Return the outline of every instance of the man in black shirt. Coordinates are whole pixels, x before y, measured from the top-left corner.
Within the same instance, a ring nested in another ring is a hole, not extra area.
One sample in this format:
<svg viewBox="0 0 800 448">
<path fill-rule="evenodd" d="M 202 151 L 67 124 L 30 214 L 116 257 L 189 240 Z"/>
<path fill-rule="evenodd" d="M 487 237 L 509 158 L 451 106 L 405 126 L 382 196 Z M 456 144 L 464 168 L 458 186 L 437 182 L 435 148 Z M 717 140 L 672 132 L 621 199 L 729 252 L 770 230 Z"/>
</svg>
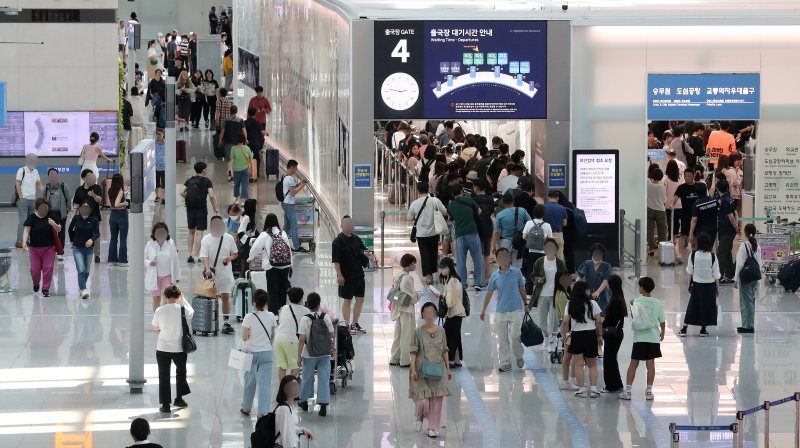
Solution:
<svg viewBox="0 0 800 448">
<path fill-rule="evenodd" d="M 719 284 L 730 284 L 734 283 L 733 279 L 735 272 L 735 266 L 732 253 L 733 249 L 733 242 L 737 232 L 738 220 L 735 202 L 729 192 L 729 186 L 727 180 L 718 180 L 716 186 L 717 190 L 720 194 L 717 221 L 718 234 L 719 242 L 717 252 L 722 277 Z"/>
<path fill-rule="evenodd" d="M 518 181 L 518 191 L 514 197 L 514 206 L 522 208 L 528 212 L 529 216 L 533 216 L 533 210 L 537 204 L 536 200 L 534 198 L 534 184 L 530 177 L 520 177 Z"/>
<path fill-rule="evenodd" d="M 477 179 L 473 185 L 475 196 L 475 200 L 482 211 L 478 216 L 479 221 L 478 224 L 479 235 L 481 242 L 482 250 L 482 254 L 484 258 L 484 266 L 489 266 L 489 259 L 491 252 L 491 244 L 493 229 L 492 217 L 496 206 L 494 198 L 488 194 L 489 186 L 488 182 L 484 179 Z M 484 278 L 482 284 L 488 285 L 490 274 L 490 269 L 484 269 Z"/>
<path fill-rule="evenodd" d="M 182 59 L 178 59 L 176 58 L 174 62 L 174 66 L 170 67 L 168 70 L 168 76 L 173 77 L 177 79 L 182 71 L 185 70 Z"/>
<path fill-rule="evenodd" d="M 248 142 L 249 142 L 249 147 L 253 153 L 253 157 L 256 161 L 257 170 L 256 177 L 260 168 L 261 151 L 264 145 L 264 138 L 267 134 L 262 125 L 255 117 L 257 110 L 252 107 L 248 109 L 248 117 L 244 124 Z"/>
<path fill-rule="evenodd" d="M 695 248 L 696 236 L 702 233 L 706 233 L 710 235 L 712 240 L 716 240 L 717 230 L 717 225 L 718 203 L 716 198 L 707 195 L 707 191 L 704 190 L 702 195 L 696 199 L 693 209 L 689 235 Z"/>
<path fill-rule="evenodd" d="M 194 166 L 195 176 L 193 176 L 186 181 L 180 194 L 185 200 L 186 208 L 188 235 L 188 247 L 190 254 L 187 261 L 189 263 L 195 263 L 195 257 L 199 258 L 200 247 L 203 236 L 203 232 L 208 228 L 208 217 L 207 200 L 210 200 L 213 208 L 214 214 L 218 214 L 218 208 L 216 202 L 216 197 L 213 189 L 213 185 L 206 172 L 207 164 L 203 162 L 197 162 Z"/>
<path fill-rule="evenodd" d="M 218 30 L 218 18 L 216 14 L 216 7 L 212 6 L 208 16 L 210 29 L 210 34 L 217 34 Z"/>
<path fill-rule="evenodd" d="M 88 203 L 92 210 L 92 215 L 99 221 L 103 220 L 99 209 L 103 194 L 100 186 L 96 184 L 96 180 L 94 172 L 90 169 L 86 169 L 81 172 L 81 177 L 83 184 L 77 188 L 73 197 L 73 209 L 76 213 L 81 204 Z M 99 263 L 100 244 L 94 244 L 94 262 Z"/>
<path fill-rule="evenodd" d="M 336 271 L 339 297 L 343 299 L 342 312 L 344 321 L 350 324 L 350 333 L 355 334 L 365 334 L 366 330 L 359 325 L 359 319 L 363 305 L 366 286 L 365 281 L 364 268 L 368 263 L 371 255 L 362 241 L 357 235 L 353 234 L 354 226 L 350 216 L 346 215 L 342 218 L 341 227 L 341 232 L 332 243 L 332 261 Z M 354 297 L 356 302 L 353 308 L 353 320 L 350 321 L 351 305 Z"/>
<path fill-rule="evenodd" d="M 701 182 L 696 182 L 693 168 L 686 168 L 684 175 L 685 183 L 678 186 L 675 193 L 669 208 L 673 209 L 679 200 L 681 204 L 680 228 L 681 230 L 679 238 L 685 238 L 682 243 L 676 244 L 679 249 L 685 248 L 688 244 L 690 228 L 695 204 L 698 198 L 705 196 L 707 188 L 705 184 Z"/>
<path fill-rule="evenodd" d="M 219 135 L 218 146 L 223 146 L 225 160 L 230 160 L 230 156 L 231 148 L 238 143 L 240 135 L 242 135 L 245 131 L 244 121 L 237 115 L 238 111 L 237 107 L 234 105 L 230 105 L 230 115 L 222 124 L 222 128 Z"/>
</svg>

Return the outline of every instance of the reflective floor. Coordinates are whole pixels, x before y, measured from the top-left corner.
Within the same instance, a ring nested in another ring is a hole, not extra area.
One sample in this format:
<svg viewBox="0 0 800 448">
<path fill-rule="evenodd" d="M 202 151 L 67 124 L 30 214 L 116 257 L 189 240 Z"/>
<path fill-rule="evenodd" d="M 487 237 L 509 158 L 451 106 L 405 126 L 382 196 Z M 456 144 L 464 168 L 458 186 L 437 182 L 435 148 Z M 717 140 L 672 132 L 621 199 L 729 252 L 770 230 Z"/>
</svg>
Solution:
<svg viewBox="0 0 800 448">
<path fill-rule="evenodd" d="M 475 315 L 464 320 L 465 367 L 457 371 L 447 403 L 447 427 L 437 441 L 413 430 L 413 406 L 408 397 L 408 371 L 387 366 L 393 328 L 383 296 L 390 283 L 391 269 L 368 274 L 368 297 L 361 323 L 369 333 L 355 337 L 354 380 L 334 396 L 328 418 L 302 413 L 302 423 L 318 435 L 314 447 L 403 447 L 426 446 L 473 447 L 669 447 L 668 424 L 726 425 L 734 421 L 735 411 L 788 396 L 798 390 L 797 330 L 800 313 L 797 296 L 764 286 L 759 293 L 756 336 L 739 337 L 734 332 L 739 323 L 737 292 L 725 286 L 720 297 L 721 323 L 708 338 L 690 337 L 683 341 L 676 336 L 688 298 L 683 267 L 662 268 L 652 264 L 645 270 L 659 285 L 654 295 L 662 299 L 668 314 L 667 335 L 662 347 L 664 358 L 658 360 L 654 402 L 644 402 L 644 368 L 637 373 L 633 402 L 623 403 L 614 396 L 580 400 L 556 387 L 561 366 L 551 364 L 543 352 L 526 348 L 526 368 L 501 375 L 497 371 L 497 347 L 489 326 Z M 158 413 L 154 334 L 145 330 L 145 389 L 142 395 L 130 395 L 126 384 L 128 336 L 127 270 L 102 263 L 92 266 L 90 301 L 78 300 L 76 272 L 71 256 L 58 265 L 51 299 L 32 294 L 28 257 L 15 249 L 8 274 L 15 292 L 0 297 L 0 447 L 117 447 L 131 444 L 127 431 L 132 418 L 142 416 L 151 422 L 152 440 L 166 447 L 248 447 L 255 420 L 239 416 L 243 381 L 240 374 L 226 366 L 228 354 L 240 332 L 238 324 L 235 336 L 198 337 L 198 351 L 189 356 L 189 408 L 166 415 Z M 317 255 L 298 255 L 292 285 L 321 293 L 326 307 L 338 312 L 333 265 L 330 260 L 330 235 L 322 228 L 317 236 Z M 408 225 L 379 191 L 376 195 L 377 210 L 387 209 L 387 262 L 412 245 L 406 239 Z M 771 409 L 771 447 L 790 447 L 794 431 L 794 402 Z M 701 447 L 732 446 L 730 432 L 681 433 L 681 446 Z M 262 213 L 281 213 L 273 195 L 272 182 L 262 179 L 250 190 L 260 201 Z M 745 419 L 746 446 L 763 446 L 763 412 Z M 190 159 L 211 159 L 204 131 L 195 131 L 190 140 Z M 223 163 L 213 162 L 211 172 L 219 197 L 229 198 L 231 186 L 225 182 Z M 16 229 L 16 209 L 0 209 L 0 232 L 10 236 Z M 182 284 L 189 286 L 200 278 L 200 267 L 184 265 Z M 618 356 L 623 369 L 628 365 L 631 343 L 627 337 Z M 151 205 L 147 206 L 147 227 L 164 209 Z M 176 232 L 182 259 L 186 256 L 186 231 Z M 195 161 L 178 167 L 181 180 Z M 178 224 L 186 224 L 182 205 L 178 206 Z M 145 323 L 150 321 L 150 304 L 145 299 Z M 633 280 L 627 280 L 626 290 L 633 294 Z"/>
</svg>

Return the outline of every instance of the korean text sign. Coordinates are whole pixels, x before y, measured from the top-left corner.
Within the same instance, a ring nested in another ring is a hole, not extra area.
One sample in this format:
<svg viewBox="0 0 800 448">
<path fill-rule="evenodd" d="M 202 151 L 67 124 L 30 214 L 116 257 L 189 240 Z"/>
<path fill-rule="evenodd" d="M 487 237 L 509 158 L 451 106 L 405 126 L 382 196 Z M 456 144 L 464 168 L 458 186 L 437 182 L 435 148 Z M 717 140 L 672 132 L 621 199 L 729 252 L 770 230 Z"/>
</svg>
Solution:
<svg viewBox="0 0 800 448">
<path fill-rule="evenodd" d="M 652 120 L 757 120 L 760 116 L 760 74 L 648 74 L 648 90 L 647 119 Z"/>
</svg>

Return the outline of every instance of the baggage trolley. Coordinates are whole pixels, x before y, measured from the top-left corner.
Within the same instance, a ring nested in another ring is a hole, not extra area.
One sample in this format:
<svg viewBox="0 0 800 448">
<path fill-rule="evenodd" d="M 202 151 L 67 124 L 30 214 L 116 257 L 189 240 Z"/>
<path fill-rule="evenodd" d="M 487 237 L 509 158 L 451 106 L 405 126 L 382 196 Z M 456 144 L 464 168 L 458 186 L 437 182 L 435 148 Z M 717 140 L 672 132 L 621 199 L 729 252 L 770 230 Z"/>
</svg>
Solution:
<svg viewBox="0 0 800 448">
<path fill-rule="evenodd" d="M 789 262 L 796 259 L 800 259 L 800 224 L 796 223 L 788 223 L 782 220 L 775 222 L 766 221 L 767 233 L 757 235 L 758 244 L 762 257 L 762 268 L 765 276 L 771 285 L 775 284 L 777 280 L 777 276 L 781 269 Z"/>
<path fill-rule="evenodd" d="M 336 333 L 335 342 L 335 355 L 331 360 L 330 390 L 332 394 L 336 394 L 338 381 L 338 388 L 343 389 L 347 387 L 348 382 L 352 380 L 353 369 L 351 361 L 347 358 L 345 353 L 340 352 L 339 348 L 340 344 L 340 329 L 344 329 L 349 336 L 349 330 L 347 322 L 336 319 L 333 322 Z"/>
<path fill-rule="evenodd" d="M 13 292 L 10 276 L 11 258 L 13 254 L 13 249 L 9 248 L 2 248 L 0 251 L 0 293 L 9 293 Z"/>
<path fill-rule="evenodd" d="M 297 197 L 295 206 L 297 221 L 297 232 L 301 243 L 307 242 L 309 245 L 309 250 L 314 253 L 316 246 L 315 238 L 316 234 L 317 222 L 315 215 L 316 210 L 315 205 L 315 197 Z"/>
</svg>

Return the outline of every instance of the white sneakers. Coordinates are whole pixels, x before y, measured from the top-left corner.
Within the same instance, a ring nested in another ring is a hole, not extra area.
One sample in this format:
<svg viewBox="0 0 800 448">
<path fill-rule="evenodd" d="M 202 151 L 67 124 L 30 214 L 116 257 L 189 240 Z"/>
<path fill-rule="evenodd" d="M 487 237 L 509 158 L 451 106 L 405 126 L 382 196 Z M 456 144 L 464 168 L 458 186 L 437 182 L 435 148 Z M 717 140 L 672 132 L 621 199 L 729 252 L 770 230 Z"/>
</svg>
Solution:
<svg viewBox="0 0 800 448">
<path fill-rule="evenodd" d="M 88 289 L 84 289 L 80 291 L 80 298 L 83 299 L 89 299 L 90 295 Z"/>
<path fill-rule="evenodd" d="M 580 387 L 575 384 L 572 380 L 567 380 L 569 381 L 562 381 L 560 388 L 561 390 L 572 391 L 576 391 L 580 390 Z"/>
<path fill-rule="evenodd" d="M 424 421 L 419 420 L 415 422 L 414 428 L 416 432 L 420 432 L 422 428 L 423 422 Z"/>
</svg>

